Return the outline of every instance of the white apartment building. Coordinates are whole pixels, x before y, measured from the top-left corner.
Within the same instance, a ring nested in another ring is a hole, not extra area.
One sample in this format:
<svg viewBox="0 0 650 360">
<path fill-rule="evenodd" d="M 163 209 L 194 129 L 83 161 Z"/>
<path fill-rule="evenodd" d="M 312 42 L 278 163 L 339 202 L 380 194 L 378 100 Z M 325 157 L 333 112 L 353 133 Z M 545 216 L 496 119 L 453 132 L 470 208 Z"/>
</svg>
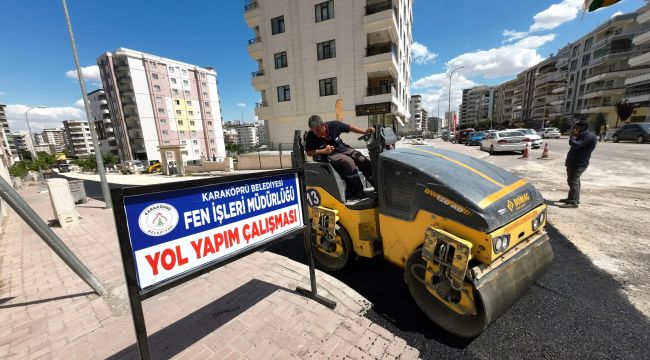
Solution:
<svg viewBox="0 0 650 360">
<path fill-rule="evenodd" d="M 411 60 L 410 49 L 412 41 L 412 0 L 307 1 L 303 0 L 252 0 L 244 7 L 244 18 L 254 34 L 248 45 L 249 56 L 257 63 L 257 70 L 252 73 L 252 85 L 260 94 L 261 102 L 257 104 L 256 115 L 260 119 L 269 121 L 269 141 L 275 143 L 292 143 L 295 129 L 306 130 L 309 115 L 317 114 L 326 120 L 337 119 L 336 104 L 340 107 L 338 119 L 362 128 L 377 124 L 392 125 L 396 122 L 404 125 L 410 118 L 409 107 L 411 74 L 410 70 Z M 362 145 L 354 139 L 345 139 L 351 146 Z"/>
<path fill-rule="evenodd" d="M 60 128 L 48 128 L 43 130 L 41 133 L 37 135 L 38 145 L 51 145 L 52 151 L 57 152 L 65 152 L 65 142 L 64 129 Z"/>
<path fill-rule="evenodd" d="M 411 116 L 410 120 L 408 122 L 402 129 L 403 132 L 415 132 L 420 133 L 427 130 L 427 121 L 428 115 L 427 111 L 422 108 L 422 99 L 421 95 L 412 95 L 410 99 L 409 108 L 409 112 Z"/>
<path fill-rule="evenodd" d="M 9 147 L 11 154 L 13 162 L 23 160 L 23 155 L 26 151 L 32 154 L 35 153 L 35 149 L 33 140 L 28 131 L 21 131 L 13 132 L 8 134 L 8 139 Z"/>
<path fill-rule="evenodd" d="M 85 157 L 96 154 L 92 141 L 89 125 L 87 121 L 73 120 L 63 121 L 64 129 L 64 135 L 66 147 L 66 151 L 70 156 Z"/>
<path fill-rule="evenodd" d="M 648 50 L 628 59 L 628 65 L 633 68 L 642 68 L 646 70 L 629 74 L 625 81 L 626 92 L 625 95 L 627 102 L 635 105 L 635 114 L 632 115 L 635 121 L 650 121 L 650 52 Z M 636 18 L 636 24 L 640 28 L 632 40 L 633 45 L 638 46 L 648 46 L 650 43 L 650 28 L 647 27 L 650 25 L 650 3 L 638 10 Z"/>
<path fill-rule="evenodd" d="M 498 92 L 498 86 L 477 86 L 472 88 L 463 90 L 462 101 L 460 108 L 460 115 L 459 124 L 466 124 L 475 125 L 482 120 L 492 119 L 494 116 L 497 103 L 496 97 Z"/>
<path fill-rule="evenodd" d="M 108 52 L 100 56 L 97 61 L 100 70 L 114 136 L 106 135 L 107 139 L 114 137 L 120 159 L 123 161 L 135 159 L 146 161 L 161 160 L 159 146 L 179 146 L 182 158 L 175 161 L 190 161 L 216 157 L 221 158 L 226 156 L 225 152 L 219 96 L 215 69 L 205 68 L 129 49 L 119 48 L 114 53 Z"/>
<path fill-rule="evenodd" d="M 111 153 L 115 155 L 119 155 L 118 151 L 117 142 L 114 131 L 107 100 L 106 95 L 103 89 L 98 89 L 88 94 L 88 98 L 91 110 L 92 121 L 95 121 L 95 128 L 97 133 L 99 145 L 102 154 Z"/>
</svg>

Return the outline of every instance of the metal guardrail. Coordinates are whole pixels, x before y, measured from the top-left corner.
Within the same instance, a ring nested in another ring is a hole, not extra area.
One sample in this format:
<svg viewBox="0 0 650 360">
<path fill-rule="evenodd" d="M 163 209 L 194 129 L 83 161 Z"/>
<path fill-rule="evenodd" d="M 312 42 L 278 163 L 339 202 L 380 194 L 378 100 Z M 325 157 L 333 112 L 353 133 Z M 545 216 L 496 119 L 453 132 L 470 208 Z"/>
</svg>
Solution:
<svg viewBox="0 0 650 360">
<path fill-rule="evenodd" d="M 245 12 L 251 11 L 259 7 L 259 5 L 257 1 L 255 1 L 245 4 L 244 8 Z"/>
<path fill-rule="evenodd" d="M 366 48 L 366 55 L 367 57 L 386 53 L 395 52 L 395 45 L 391 42 L 386 42 L 388 43 L 383 43 L 379 44 L 371 45 Z"/>
<path fill-rule="evenodd" d="M 251 73 L 251 77 L 255 77 L 264 76 L 265 74 L 263 70 L 258 70 L 260 71 L 255 71 Z"/>
<path fill-rule="evenodd" d="M 249 39 L 248 41 L 248 45 L 252 45 L 257 43 L 262 42 L 262 38 L 260 37 L 255 37 L 257 38 Z"/>
<path fill-rule="evenodd" d="M 392 1 L 390 0 L 386 0 L 388 1 L 382 1 L 374 4 L 368 5 L 365 6 L 365 14 L 368 15 L 391 9 L 392 5 Z"/>
</svg>

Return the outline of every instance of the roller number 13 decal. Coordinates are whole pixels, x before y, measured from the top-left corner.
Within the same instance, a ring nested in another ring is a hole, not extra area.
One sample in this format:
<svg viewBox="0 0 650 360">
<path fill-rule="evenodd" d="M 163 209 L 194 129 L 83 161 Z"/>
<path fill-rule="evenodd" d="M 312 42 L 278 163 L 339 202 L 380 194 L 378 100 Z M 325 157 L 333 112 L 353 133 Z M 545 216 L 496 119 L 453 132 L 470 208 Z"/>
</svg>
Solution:
<svg viewBox="0 0 650 360">
<path fill-rule="evenodd" d="M 321 201 L 320 195 L 319 194 L 316 190 L 312 189 L 308 189 L 306 193 L 306 199 L 308 204 L 313 207 L 318 206 L 320 205 Z"/>
</svg>

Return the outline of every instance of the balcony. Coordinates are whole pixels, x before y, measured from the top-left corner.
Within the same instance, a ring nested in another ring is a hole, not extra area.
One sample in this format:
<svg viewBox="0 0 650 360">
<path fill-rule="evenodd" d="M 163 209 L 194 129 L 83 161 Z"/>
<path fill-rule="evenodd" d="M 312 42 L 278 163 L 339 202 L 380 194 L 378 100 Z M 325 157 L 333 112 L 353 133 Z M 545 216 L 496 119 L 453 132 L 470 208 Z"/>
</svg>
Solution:
<svg viewBox="0 0 650 360">
<path fill-rule="evenodd" d="M 637 16 L 637 21 L 639 24 L 643 24 L 649 21 L 650 21 L 650 11 L 646 11 Z"/>
<path fill-rule="evenodd" d="M 364 104 L 369 104 L 385 102 L 397 102 L 397 90 L 392 84 L 387 86 L 383 86 L 369 87 L 366 90 L 366 95 L 364 98 Z"/>
<path fill-rule="evenodd" d="M 633 44 L 635 45 L 639 45 L 644 44 L 650 41 L 650 31 L 645 31 L 647 32 L 643 32 L 637 35 L 633 38 Z"/>
<path fill-rule="evenodd" d="M 398 74 L 399 73 L 397 65 L 396 54 L 397 50 L 395 45 L 391 42 L 369 45 L 366 49 L 366 56 L 364 59 L 364 65 L 369 73 L 372 72 L 383 72 L 389 70 L 394 74 Z"/>
<path fill-rule="evenodd" d="M 265 120 L 271 113 L 269 106 L 268 108 L 268 103 L 265 101 L 261 101 L 263 102 L 256 103 L 255 114 L 256 116 L 262 120 Z"/>
<path fill-rule="evenodd" d="M 605 97 L 617 95 L 622 95 L 625 89 L 623 86 L 616 86 L 618 87 L 610 86 L 600 86 L 586 90 L 585 95 L 584 93 L 583 99 L 595 98 L 600 97 Z"/>
<path fill-rule="evenodd" d="M 646 51 L 647 52 L 644 52 L 639 55 L 633 57 L 629 57 L 628 64 L 633 67 L 646 65 L 650 64 L 650 52 Z"/>
<path fill-rule="evenodd" d="M 106 99 L 101 99 L 103 100 L 99 100 L 100 105 L 108 105 L 108 103 Z"/>
<path fill-rule="evenodd" d="M 650 84 L 645 84 L 631 88 L 628 88 L 625 94 L 626 99 L 631 103 L 644 102 L 650 101 Z"/>
<path fill-rule="evenodd" d="M 601 70 L 596 72 L 592 72 L 592 75 L 585 80 L 585 84 L 587 84 L 606 80 L 620 78 L 625 78 L 630 70 L 626 69 L 614 70 L 605 69 L 607 70 Z"/>
<path fill-rule="evenodd" d="M 244 9 L 244 17 L 246 22 L 249 27 L 253 27 L 260 24 L 262 14 L 258 1 L 250 1 L 245 4 Z"/>
<path fill-rule="evenodd" d="M 604 103 L 596 104 L 591 104 L 583 106 L 580 111 L 581 114 L 594 113 L 598 113 L 611 111 L 615 104 L 614 102 L 602 102 Z"/>
<path fill-rule="evenodd" d="M 252 72 L 251 75 L 251 82 L 253 87 L 257 90 L 262 90 L 266 88 L 266 79 L 265 75 L 264 70 L 257 70 L 259 71 Z"/>
<path fill-rule="evenodd" d="M 640 83 L 647 82 L 645 83 L 650 82 L 650 72 L 646 72 L 644 73 L 636 74 L 627 78 L 625 81 L 625 85 L 627 86 Z"/>
<path fill-rule="evenodd" d="M 263 48 L 262 39 L 261 37 L 257 37 L 252 39 L 248 40 L 248 52 L 251 58 L 255 59 L 259 59 L 262 58 L 263 54 Z"/>
<path fill-rule="evenodd" d="M 390 0 L 386 0 L 384 1 L 373 2 L 371 1 L 366 1 L 365 12 L 366 16 L 381 12 L 392 9 L 392 1 Z"/>
<path fill-rule="evenodd" d="M 382 2 L 366 6 L 366 15 L 363 19 L 363 25 L 365 33 L 371 33 L 383 30 L 388 30 L 393 40 L 398 41 L 399 37 L 397 22 L 397 12 L 395 8 L 394 11 L 385 11 L 391 9 L 392 7 L 391 1 L 382 1 Z"/>
</svg>

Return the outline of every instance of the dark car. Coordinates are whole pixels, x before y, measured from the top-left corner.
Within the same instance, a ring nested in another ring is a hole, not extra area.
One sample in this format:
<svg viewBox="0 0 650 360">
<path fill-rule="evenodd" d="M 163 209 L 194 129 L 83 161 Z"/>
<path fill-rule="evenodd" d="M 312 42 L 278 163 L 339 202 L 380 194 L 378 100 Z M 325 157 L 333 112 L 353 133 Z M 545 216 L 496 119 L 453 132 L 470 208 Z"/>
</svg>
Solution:
<svg viewBox="0 0 650 360">
<path fill-rule="evenodd" d="M 472 128 L 467 129 L 461 130 L 460 130 L 457 135 L 457 143 L 461 144 L 465 144 L 466 141 L 469 134 L 476 131 Z"/>
<path fill-rule="evenodd" d="M 466 145 L 470 146 L 475 145 L 479 145 L 482 140 L 486 137 L 485 133 L 481 131 L 477 132 L 473 132 L 469 134 L 465 143 Z"/>
<path fill-rule="evenodd" d="M 625 124 L 613 134 L 612 139 L 614 142 L 625 141 L 635 141 L 638 143 L 643 143 L 650 140 L 650 123 L 636 123 L 634 124 Z"/>
</svg>

